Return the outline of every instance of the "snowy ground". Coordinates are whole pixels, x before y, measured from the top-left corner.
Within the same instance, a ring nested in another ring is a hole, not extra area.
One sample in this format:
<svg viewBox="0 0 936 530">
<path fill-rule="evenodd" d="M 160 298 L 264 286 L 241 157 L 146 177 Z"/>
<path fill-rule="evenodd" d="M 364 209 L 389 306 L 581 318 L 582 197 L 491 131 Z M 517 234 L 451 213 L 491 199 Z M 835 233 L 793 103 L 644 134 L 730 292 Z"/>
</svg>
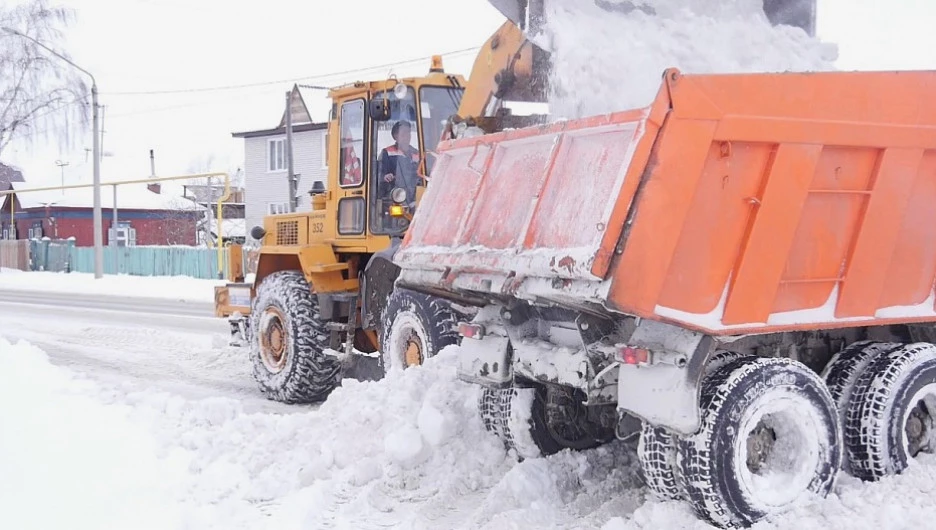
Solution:
<svg viewBox="0 0 936 530">
<path fill-rule="evenodd" d="M 484 428 L 474 406 L 478 389 L 455 380 L 454 347 L 419 368 L 375 382 L 348 381 L 322 406 L 287 406 L 267 401 L 255 389 L 243 354 L 225 346 L 226 325 L 216 319 L 114 310 L 61 308 L 12 302 L 0 297 L 0 478 L 0 527 L 13 529 L 84 528 L 186 529 L 413 528 L 545 528 L 618 529 L 705 528 L 682 504 L 653 502 L 635 478 L 633 450 L 621 442 L 583 453 L 563 453 L 518 464 Z M 936 460 L 927 458 L 903 475 L 868 486 L 842 476 L 835 495 L 757 528 L 823 529 L 828 528 L 925 528 L 936 515 Z"/>
<path fill-rule="evenodd" d="M 214 303 L 214 286 L 227 283 L 221 280 L 204 280 L 184 276 L 172 277 L 156 277 L 121 275 L 105 275 L 98 280 L 90 273 L 26 272 L 5 268 L 0 270 L 0 289 L 69 293 L 113 295 Z"/>
</svg>

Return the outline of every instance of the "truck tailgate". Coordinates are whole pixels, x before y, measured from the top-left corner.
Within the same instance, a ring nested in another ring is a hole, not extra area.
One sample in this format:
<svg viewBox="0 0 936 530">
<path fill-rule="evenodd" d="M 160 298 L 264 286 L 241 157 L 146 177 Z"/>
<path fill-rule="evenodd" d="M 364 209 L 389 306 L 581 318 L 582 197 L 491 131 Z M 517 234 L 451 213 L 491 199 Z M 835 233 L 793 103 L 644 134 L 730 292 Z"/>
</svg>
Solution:
<svg viewBox="0 0 936 530">
<path fill-rule="evenodd" d="M 473 270 L 527 277 L 562 278 L 593 281 L 604 276 L 621 230 L 627 205 L 620 199 L 623 194 L 632 196 L 646 160 L 634 164 L 635 158 L 648 157 L 653 134 L 647 134 L 649 108 L 466 139 L 444 145 L 427 190 L 396 260 L 409 268 Z"/>
</svg>

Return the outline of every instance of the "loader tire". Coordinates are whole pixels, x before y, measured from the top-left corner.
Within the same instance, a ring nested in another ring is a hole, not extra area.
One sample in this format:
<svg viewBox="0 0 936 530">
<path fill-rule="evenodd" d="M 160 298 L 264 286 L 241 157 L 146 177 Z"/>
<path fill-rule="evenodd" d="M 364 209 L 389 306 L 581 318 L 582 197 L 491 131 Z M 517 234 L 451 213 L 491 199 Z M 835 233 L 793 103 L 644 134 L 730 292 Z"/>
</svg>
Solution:
<svg viewBox="0 0 936 530">
<path fill-rule="evenodd" d="M 340 382 L 341 370 L 339 359 L 326 353 L 328 334 L 324 323 L 319 320 L 317 300 L 304 276 L 299 271 L 279 271 L 264 278 L 258 289 L 251 310 L 251 328 L 250 352 L 254 376 L 262 392 L 271 400 L 292 404 L 322 402 Z"/>
<path fill-rule="evenodd" d="M 834 402 L 822 379 L 805 365 L 787 358 L 744 358 L 729 362 L 703 380 L 701 392 L 702 422 L 697 434 L 678 439 L 678 465 L 685 484 L 687 498 L 696 515 L 719 527 L 748 526 L 767 516 L 786 511 L 811 496 L 825 496 L 831 490 L 842 459 L 841 433 Z"/>
<path fill-rule="evenodd" d="M 936 346 L 926 343 L 906 344 L 879 355 L 859 377 L 847 411 L 844 437 L 851 474 L 863 480 L 874 481 L 889 475 L 898 474 L 905 470 L 911 459 L 924 452 L 936 453 Z"/>
<path fill-rule="evenodd" d="M 435 355 L 448 346 L 458 344 L 459 338 L 456 327 L 458 320 L 457 314 L 447 300 L 404 289 L 395 289 L 390 296 L 384 315 L 381 342 L 381 360 L 385 372 L 420 365 L 427 359 Z"/>
</svg>

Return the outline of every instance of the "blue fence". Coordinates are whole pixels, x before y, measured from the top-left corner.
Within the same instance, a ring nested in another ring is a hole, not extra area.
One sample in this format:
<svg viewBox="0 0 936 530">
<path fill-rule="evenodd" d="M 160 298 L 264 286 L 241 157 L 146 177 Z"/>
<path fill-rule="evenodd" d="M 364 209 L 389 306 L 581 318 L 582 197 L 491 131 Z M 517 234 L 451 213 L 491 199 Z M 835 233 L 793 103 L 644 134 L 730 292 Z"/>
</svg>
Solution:
<svg viewBox="0 0 936 530">
<path fill-rule="evenodd" d="M 218 249 L 175 246 L 148 246 L 118 247 L 104 246 L 104 274 L 122 274 L 142 276 L 186 276 L 203 279 L 218 279 Z M 30 249 L 32 270 L 39 270 L 65 272 L 94 272 L 94 247 L 74 247 L 74 241 L 66 240 L 32 240 Z M 223 275 L 228 276 L 228 252 L 226 248 L 221 253 Z"/>
</svg>

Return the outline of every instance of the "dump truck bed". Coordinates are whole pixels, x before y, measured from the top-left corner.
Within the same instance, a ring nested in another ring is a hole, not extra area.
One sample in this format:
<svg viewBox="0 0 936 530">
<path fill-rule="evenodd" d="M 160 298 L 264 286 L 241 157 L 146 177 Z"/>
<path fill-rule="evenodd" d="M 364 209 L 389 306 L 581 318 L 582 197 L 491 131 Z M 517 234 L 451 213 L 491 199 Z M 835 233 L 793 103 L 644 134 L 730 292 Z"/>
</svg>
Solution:
<svg viewBox="0 0 936 530">
<path fill-rule="evenodd" d="M 442 143 L 428 189 L 395 260 L 403 269 L 401 282 L 418 288 L 533 298 L 574 306 L 593 305 L 605 310 L 676 323 L 716 335 L 936 320 L 936 97 L 936 72 L 848 72 L 777 74 L 685 75 L 670 69 L 654 102 L 647 108 Z"/>
</svg>

